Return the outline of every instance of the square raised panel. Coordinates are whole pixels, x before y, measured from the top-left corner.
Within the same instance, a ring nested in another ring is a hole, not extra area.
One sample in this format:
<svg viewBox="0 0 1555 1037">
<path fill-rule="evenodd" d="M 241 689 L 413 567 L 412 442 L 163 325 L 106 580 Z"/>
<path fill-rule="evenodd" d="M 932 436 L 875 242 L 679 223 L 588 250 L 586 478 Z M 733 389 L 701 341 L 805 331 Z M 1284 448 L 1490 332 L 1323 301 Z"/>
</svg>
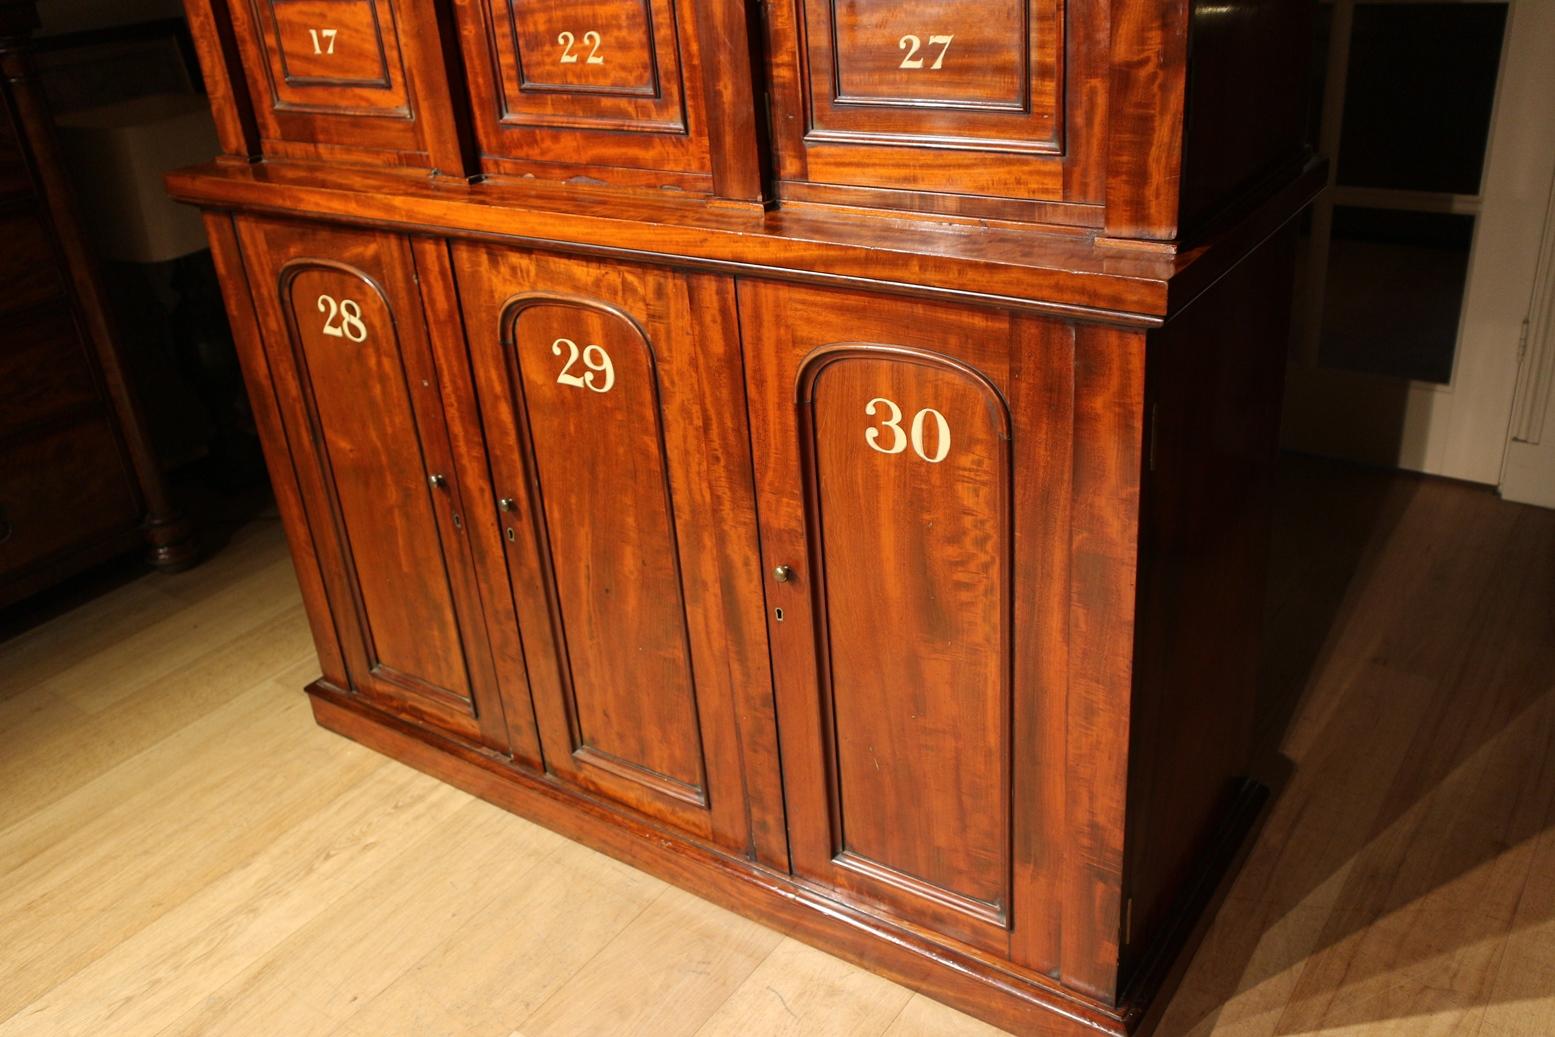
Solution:
<svg viewBox="0 0 1555 1037">
<path fill-rule="evenodd" d="M 957 0 L 929 5 L 903 0 L 804 0 L 804 43 L 809 73 L 810 119 L 806 138 L 818 140 L 918 143 L 943 148 L 1054 153 L 1058 150 L 1058 11 L 1052 0 Z"/>
<path fill-rule="evenodd" d="M 267 157 L 424 168 L 462 176 L 464 163 L 450 97 L 438 0 L 228 0 L 236 41 L 254 105 L 261 148 Z"/>
<path fill-rule="evenodd" d="M 1030 102 L 1029 66 L 1032 40 L 1029 31 L 1026 2 L 918 4 L 907 2 L 881 3 L 840 3 L 832 1 L 834 80 L 832 95 L 837 103 L 907 106 L 927 104 L 967 111 L 991 110 L 1024 111 Z"/>
<path fill-rule="evenodd" d="M 327 112 L 332 111 L 407 117 L 410 113 L 393 8 L 383 0 L 255 0 L 267 51 L 275 107 Z"/>
<path fill-rule="evenodd" d="M 684 132 L 686 122 L 681 71 L 678 54 L 676 9 L 671 0 L 588 0 L 564 5 L 523 0 L 485 0 L 492 23 L 500 75 L 502 123 L 514 125 L 593 128 L 643 132 Z"/>
<path fill-rule="evenodd" d="M 297 0 L 272 0 L 269 4 L 276 49 L 284 83 L 291 86 L 322 85 L 364 86 L 391 89 L 392 81 L 383 33 L 373 0 L 351 0 L 347 2 L 301 2 Z"/>
<path fill-rule="evenodd" d="M 1104 0 L 945 0 L 931 4 L 905 0 L 776 0 L 768 5 L 769 60 L 780 194 L 789 200 L 865 204 L 1011 219 L 1095 223 L 1091 208 L 1101 199 L 1092 145 L 1106 125 L 1090 118 L 1071 123 L 1065 116 L 1065 103 L 1088 113 L 1107 95 L 1106 38 L 1088 29 Z M 1079 26 L 1068 39 L 1066 25 Z"/>
</svg>

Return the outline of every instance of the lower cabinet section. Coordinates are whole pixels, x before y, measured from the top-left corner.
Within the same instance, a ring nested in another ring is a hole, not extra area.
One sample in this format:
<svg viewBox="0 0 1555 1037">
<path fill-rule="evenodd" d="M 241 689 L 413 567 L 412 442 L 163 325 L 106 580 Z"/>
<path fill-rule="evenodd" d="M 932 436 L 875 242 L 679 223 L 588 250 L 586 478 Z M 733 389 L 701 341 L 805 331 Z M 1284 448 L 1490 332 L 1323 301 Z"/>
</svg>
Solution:
<svg viewBox="0 0 1555 1037">
<path fill-rule="evenodd" d="M 1281 352 L 1260 363 L 1229 333 L 1201 345 L 1193 329 L 1156 333 L 1017 312 L 792 285 L 493 244 L 214 215 L 209 222 L 326 671 L 313 692 L 326 724 L 997 1022 L 1044 1033 L 1130 1032 L 1251 816 L 1244 774 L 1252 628 L 1211 603 L 1257 598 L 1258 457 L 1273 450 L 1269 409 L 1241 407 L 1213 429 L 1191 419 L 1194 385 L 1269 395 Z M 1172 514 L 1194 512 L 1201 490 L 1222 502 L 1237 554 L 1222 554 L 1211 587 L 1190 563 L 1204 546 L 1174 539 Z M 1215 308 L 1263 309 L 1254 291 L 1289 274 L 1283 245 L 1194 304 L 1209 329 Z M 1183 649 L 1153 617 L 1192 597 L 1222 626 L 1219 652 Z M 1130 723 L 1141 700 L 1151 716 L 1216 730 L 1217 748 L 1199 754 Z M 1144 814 L 1173 820 L 1168 852 L 1127 852 Z M 1243 459 L 1217 484 L 1212 453 L 1232 441 Z M 1149 905 L 1148 932 L 1133 929 L 1134 888 Z M 1139 672 L 1166 675 L 1157 687 L 1135 688 Z M 1153 453 L 1157 399 L 1166 449 Z"/>
</svg>

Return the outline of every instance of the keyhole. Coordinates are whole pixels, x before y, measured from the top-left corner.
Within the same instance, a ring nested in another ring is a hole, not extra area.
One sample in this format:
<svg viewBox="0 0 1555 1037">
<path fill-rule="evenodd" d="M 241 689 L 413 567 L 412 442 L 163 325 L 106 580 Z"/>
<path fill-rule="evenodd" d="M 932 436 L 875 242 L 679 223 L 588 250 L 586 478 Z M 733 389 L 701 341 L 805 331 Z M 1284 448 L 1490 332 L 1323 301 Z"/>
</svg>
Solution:
<svg viewBox="0 0 1555 1037">
<path fill-rule="evenodd" d="M 784 610 L 780 607 L 774 609 L 775 620 L 781 623 L 784 619 Z"/>
<path fill-rule="evenodd" d="M 511 527 L 507 527 L 505 530 L 506 539 L 510 542 L 514 542 L 516 538 L 515 530 Z"/>
</svg>

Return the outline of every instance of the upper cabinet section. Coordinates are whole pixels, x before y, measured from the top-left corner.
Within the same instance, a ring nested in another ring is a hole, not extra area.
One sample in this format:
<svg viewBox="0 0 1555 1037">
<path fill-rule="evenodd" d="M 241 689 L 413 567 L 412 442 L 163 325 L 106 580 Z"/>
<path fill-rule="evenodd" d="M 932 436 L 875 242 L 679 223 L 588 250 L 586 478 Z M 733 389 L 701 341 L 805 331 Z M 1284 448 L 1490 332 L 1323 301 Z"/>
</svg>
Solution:
<svg viewBox="0 0 1555 1037">
<path fill-rule="evenodd" d="M 1280 170 L 1292 172 L 1303 151 L 1304 66 L 1309 47 L 1311 0 L 950 0 L 930 5 L 906 0 L 771 0 L 767 46 L 779 198 L 1093 227 L 1110 237 L 1166 240 L 1177 237 Z"/>
<path fill-rule="evenodd" d="M 438 0 L 189 0 L 191 23 L 198 36 L 205 20 L 226 36 L 224 49 L 200 40 L 209 82 L 212 64 L 224 55 L 235 58 L 248 89 L 257 147 L 267 157 L 424 169 L 463 176 L 458 112 L 452 104 Z"/>
<path fill-rule="evenodd" d="M 761 194 L 749 34 L 742 5 L 689 3 L 672 0 L 580 0 L 564 3 L 529 0 L 455 0 L 483 173 L 679 190 L 756 201 Z"/>
<path fill-rule="evenodd" d="M 238 156 L 408 167 L 492 182 L 484 190 L 500 203 L 503 183 L 538 182 L 759 205 L 816 203 L 1086 228 L 1108 239 L 1172 240 L 1193 233 L 1237 202 L 1294 175 L 1304 153 L 1305 65 L 1310 49 L 1310 0 L 728 0 L 185 0 L 228 152 Z"/>
</svg>

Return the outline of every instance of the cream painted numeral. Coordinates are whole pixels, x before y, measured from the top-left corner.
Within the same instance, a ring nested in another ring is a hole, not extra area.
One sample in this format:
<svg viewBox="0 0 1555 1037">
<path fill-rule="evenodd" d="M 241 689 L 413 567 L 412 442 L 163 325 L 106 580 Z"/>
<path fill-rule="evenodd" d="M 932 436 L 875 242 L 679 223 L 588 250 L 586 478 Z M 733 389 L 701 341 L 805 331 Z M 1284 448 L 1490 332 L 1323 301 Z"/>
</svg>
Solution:
<svg viewBox="0 0 1555 1037">
<path fill-rule="evenodd" d="M 601 346 L 592 344 L 580 349 L 574 341 L 566 338 L 558 338 L 550 348 L 554 356 L 562 356 L 565 345 L 568 355 L 567 361 L 557 378 L 557 383 L 573 387 L 586 388 L 598 393 L 608 393 L 616 382 L 613 364 L 608 354 Z M 579 375 L 570 373 L 572 369 L 581 359 L 587 369 L 586 373 Z"/>
<path fill-rule="evenodd" d="M 908 51 L 898 68 L 905 69 L 925 69 L 925 58 L 919 56 L 924 46 L 922 39 L 918 35 L 909 34 L 901 37 L 898 44 L 899 49 Z M 954 34 L 933 35 L 928 38 L 928 46 L 932 47 L 939 46 L 940 50 L 932 65 L 927 66 L 931 70 L 939 70 L 943 68 L 947 52 L 954 38 Z"/>
<path fill-rule="evenodd" d="M 363 319 L 361 307 L 355 300 L 348 299 L 338 302 L 331 295 L 319 295 L 317 303 L 319 312 L 327 314 L 322 330 L 326 336 L 341 337 L 356 343 L 365 342 L 368 337 L 368 330 Z"/>
<path fill-rule="evenodd" d="M 600 53 L 602 45 L 602 36 L 599 32 L 591 30 L 584 33 L 581 41 L 586 45 L 592 46 L 590 52 L 583 62 L 589 65 L 603 65 L 606 59 Z M 565 64 L 578 63 L 581 55 L 573 50 L 578 41 L 574 33 L 567 30 L 559 34 L 557 41 L 564 49 L 558 63 Z"/>
<path fill-rule="evenodd" d="M 323 29 L 309 29 L 315 55 L 334 55 L 338 30 L 334 28 L 327 28 Z"/>
<path fill-rule="evenodd" d="M 924 408 L 915 413 L 910 426 L 910 434 L 902 428 L 903 411 L 893 400 L 877 397 L 867 403 L 865 409 L 866 416 L 877 417 L 880 413 L 882 404 L 889 411 L 880 428 L 872 427 L 865 429 L 866 442 L 873 450 L 888 455 L 900 454 L 905 451 L 910 442 L 915 453 L 922 459 L 930 463 L 940 463 L 948 456 L 951 448 L 951 431 L 947 420 L 942 413 L 933 408 Z M 931 417 L 935 425 L 934 452 L 930 453 L 927 446 L 926 426 Z M 888 446 L 881 444 L 883 429 L 888 429 L 894 434 Z"/>
</svg>

